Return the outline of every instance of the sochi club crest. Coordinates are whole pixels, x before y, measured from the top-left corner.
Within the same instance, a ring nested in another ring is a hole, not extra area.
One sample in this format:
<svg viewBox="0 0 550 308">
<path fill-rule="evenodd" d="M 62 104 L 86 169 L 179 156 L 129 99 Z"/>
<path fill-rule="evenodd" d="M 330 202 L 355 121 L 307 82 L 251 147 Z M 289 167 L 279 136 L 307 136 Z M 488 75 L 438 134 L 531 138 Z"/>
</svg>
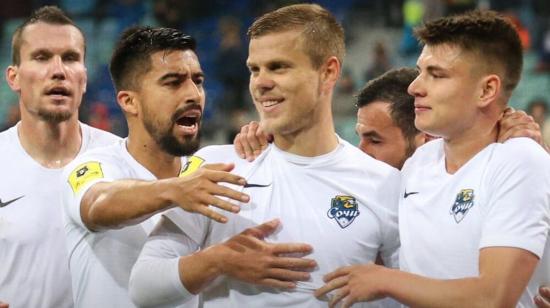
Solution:
<svg viewBox="0 0 550 308">
<path fill-rule="evenodd" d="M 474 205 L 474 193 L 473 189 L 462 189 L 457 195 L 454 203 L 451 208 L 450 213 L 454 218 L 454 219 L 457 224 L 461 222 L 468 212 L 470 208 Z"/>
<path fill-rule="evenodd" d="M 354 220 L 360 214 L 357 201 L 354 197 L 348 196 L 339 195 L 332 198 L 331 203 L 331 208 L 329 209 L 327 214 L 329 218 L 334 219 L 342 229 L 350 225 Z"/>
</svg>

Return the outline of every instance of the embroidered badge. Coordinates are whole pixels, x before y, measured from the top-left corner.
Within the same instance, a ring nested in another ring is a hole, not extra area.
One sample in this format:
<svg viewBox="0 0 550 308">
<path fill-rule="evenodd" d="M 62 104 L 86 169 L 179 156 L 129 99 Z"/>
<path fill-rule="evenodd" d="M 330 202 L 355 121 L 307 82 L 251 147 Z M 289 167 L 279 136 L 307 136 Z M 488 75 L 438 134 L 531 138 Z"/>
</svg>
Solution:
<svg viewBox="0 0 550 308">
<path fill-rule="evenodd" d="M 69 176 L 68 181 L 74 193 L 76 193 L 87 183 L 93 180 L 103 178 L 104 176 L 100 163 L 96 161 L 92 161 L 81 164 L 74 169 Z"/>
<path fill-rule="evenodd" d="M 331 208 L 329 209 L 327 214 L 330 219 L 335 219 L 338 224 L 341 228 L 345 228 L 351 224 L 354 220 L 360 214 L 357 201 L 354 197 L 348 196 L 338 195 L 333 198 L 331 202 Z"/>
<path fill-rule="evenodd" d="M 450 213 L 453 216 L 456 223 L 460 223 L 464 218 L 469 210 L 474 204 L 474 189 L 462 189 L 457 195 L 454 203 L 451 208 Z"/>
<path fill-rule="evenodd" d="M 191 174 L 200 168 L 204 161 L 205 160 L 197 156 L 192 156 L 190 157 L 189 157 L 187 162 L 183 167 L 179 175 L 179 177 L 183 177 Z"/>
</svg>

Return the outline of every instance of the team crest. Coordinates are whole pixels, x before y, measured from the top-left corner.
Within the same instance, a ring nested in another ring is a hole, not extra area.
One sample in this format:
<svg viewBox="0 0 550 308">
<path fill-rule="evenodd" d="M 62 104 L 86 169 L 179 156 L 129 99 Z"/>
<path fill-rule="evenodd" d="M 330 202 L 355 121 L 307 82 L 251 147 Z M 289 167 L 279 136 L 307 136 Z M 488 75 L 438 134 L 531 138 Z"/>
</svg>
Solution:
<svg viewBox="0 0 550 308">
<path fill-rule="evenodd" d="M 327 214 L 330 219 L 335 219 L 341 228 L 345 228 L 351 224 L 354 220 L 360 214 L 357 201 L 354 197 L 348 196 L 338 195 L 332 199 L 331 203 L 331 207 Z"/>
<path fill-rule="evenodd" d="M 474 189 L 462 189 L 457 195 L 454 203 L 452 206 L 450 213 L 455 219 L 456 223 L 460 223 L 466 215 L 469 210 L 474 204 Z"/>
</svg>

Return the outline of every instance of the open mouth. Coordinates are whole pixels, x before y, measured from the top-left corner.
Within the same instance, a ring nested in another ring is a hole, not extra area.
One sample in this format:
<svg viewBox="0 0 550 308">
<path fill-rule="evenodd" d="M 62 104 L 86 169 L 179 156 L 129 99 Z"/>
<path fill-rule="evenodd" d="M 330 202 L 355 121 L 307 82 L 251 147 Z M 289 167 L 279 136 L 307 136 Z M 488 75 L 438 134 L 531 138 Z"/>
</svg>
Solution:
<svg viewBox="0 0 550 308">
<path fill-rule="evenodd" d="M 175 124 L 179 127 L 183 129 L 186 134 L 195 134 L 199 127 L 202 115 L 202 112 L 200 108 L 195 108 L 175 113 Z"/>
</svg>

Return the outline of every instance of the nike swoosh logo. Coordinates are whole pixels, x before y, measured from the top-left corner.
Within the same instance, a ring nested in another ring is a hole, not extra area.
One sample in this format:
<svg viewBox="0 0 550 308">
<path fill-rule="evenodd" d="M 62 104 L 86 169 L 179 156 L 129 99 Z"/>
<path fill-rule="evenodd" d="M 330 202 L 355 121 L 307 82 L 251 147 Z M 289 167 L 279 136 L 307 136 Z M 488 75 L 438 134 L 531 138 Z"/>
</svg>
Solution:
<svg viewBox="0 0 550 308">
<path fill-rule="evenodd" d="M 404 198 L 406 198 L 410 196 L 411 195 L 417 194 L 420 192 L 411 192 L 407 193 L 405 190 L 404 194 Z"/>
<path fill-rule="evenodd" d="M 258 187 L 262 188 L 263 187 L 267 187 L 271 186 L 271 182 L 270 184 L 260 184 L 246 183 L 244 186 L 244 188 L 251 188 Z"/>
<path fill-rule="evenodd" d="M 6 202 L 2 202 L 1 198 L 0 200 L 0 208 L 7 206 L 12 203 L 24 197 L 24 196 L 24 195 L 17 198 L 10 200 Z"/>
</svg>

